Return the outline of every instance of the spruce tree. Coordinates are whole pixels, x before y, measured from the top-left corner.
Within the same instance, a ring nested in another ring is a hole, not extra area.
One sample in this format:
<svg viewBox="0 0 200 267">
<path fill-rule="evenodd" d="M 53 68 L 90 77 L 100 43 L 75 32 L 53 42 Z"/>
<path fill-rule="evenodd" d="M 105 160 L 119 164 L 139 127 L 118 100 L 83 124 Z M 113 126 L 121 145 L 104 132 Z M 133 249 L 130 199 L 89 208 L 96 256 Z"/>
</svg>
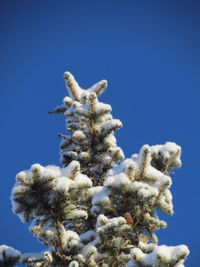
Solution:
<svg viewBox="0 0 200 267">
<path fill-rule="evenodd" d="M 34 266 L 39 267 L 62 267 L 66 266 L 77 267 L 183 267 L 185 260 L 189 253 L 188 247 L 184 245 L 176 246 L 159 245 L 155 231 L 167 226 L 166 222 L 158 218 L 157 211 L 159 209 L 171 215 L 173 214 L 172 196 L 170 190 L 172 180 L 170 176 L 172 169 L 181 167 L 181 147 L 171 142 L 154 146 L 144 145 L 138 154 L 133 154 L 131 158 L 125 159 L 123 151 L 117 144 L 115 136 L 115 131 L 123 126 L 119 119 L 113 119 L 111 113 L 112 109 L 110 105 L 99 102 L 99 95 L 103 93 L 107 85 L 107 81 L 103 80 L 97 83 L 87 90 L 82 89 L 78 84 L 71 73 L 65 71 L 64 76 L 70 97 L 64 97 L 63 104 L 50 113 L 62 113 L 66 118 L 66 134 L 59 134 L 61 139 L 60 150 L 60 159 L 62 167 L 52 165 L 44 166 L 33 164 L 30 169 L 21 172 L 17 174 L 11 197 L 13 212 L 25 223 L 30 223 L 29 230 L 47 249 L 39 253 L 28 253 L 22 254 L 17 250 L 5 245 L 0 246 L 0 266 L 16 266 L 21 263 L 28 267 Z"/>
</svg>

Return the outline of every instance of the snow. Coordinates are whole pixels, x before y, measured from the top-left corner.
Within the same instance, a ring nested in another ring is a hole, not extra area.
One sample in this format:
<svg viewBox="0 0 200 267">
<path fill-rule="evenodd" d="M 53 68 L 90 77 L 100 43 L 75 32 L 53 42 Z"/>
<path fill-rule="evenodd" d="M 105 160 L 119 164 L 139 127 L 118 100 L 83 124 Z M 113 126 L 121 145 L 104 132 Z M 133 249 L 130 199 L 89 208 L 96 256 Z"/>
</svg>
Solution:
<svg viewBox="0 0 200 267">
<path fill-rule="evenodd" d="M 90 160 L 90 153 L 88 152 L 81 152 L 80 154 L 79 152 L 78 158 L 82 160 L 86 161 Z"/>
<path fill-rule="evenodd" d="M 171 201 L 173 198 L 171 193 L 169 189 L 167 189 L 164 191 L 164 195 L 167 202 L 171 202 Z"/>
<path fill-rule="evenodd" d="M 103 115 L 104 121 L 105 123 L 105 121 L 109 121 L 113 119 L 113 118 L 112 114 L 108 113 L 110 114 L 105 114 Z M 100 119 L 100 116 L 99 117 Z"/>
<path fill-rule="evenodd" d="M 74 177 L 75 172 L 78 172 L 80 169 L 80 163 L 78 161 L 72 160 L 74 161 L 71 161 L 69 165 L 65 168 L 61 168 L 60 171 L 61 175 L 71 178 L 75 178 Z"/>
<path fill-rule="evenodd" d="M 143 198 L 156 197 L 157 197 L 159 193 L 159 192 L 156 188 L 149 186 L 147 185 L 149 184 L 145 184 L 145 186 L 139 189 L 137 194 L 139 194 L 137 195 Z"/>
<path fill-rule="evenodd" d="M 46 180 L 46 179 L 48 180 L 50 178 L 54 178 L 60 176 L 60 168 L 56 166 L 52 165 L 51 165 L 44 167 L 40 168 L 41 177 Z"/>
<path fill-rule="evenodd" d="M 100 203 L 110 203 L 110 200 L 108 196 L 108 190 L 106 188 L 102 188 L 102 190 L 98 193 L 93 196 L 92 203 L 94 205 Z"/>
<path fill-rule="evenodd" d="M 126 265 L 126 267 L 130 266 L 134 266 L 134 263 L 139 263 L 144 264 L 150 266 L 156 266 L 158 267 L 164 264 L 168 264 L 167 265 L 175 263 L 179 267 L 184 266 L 183 263 L 184 259 L 189 253 L 188 247 L 184 245 L 176 246 L 177 247 L 171 246 L 162 245 L 160 246 L 155 246 L 152 252 L 147 254 L 143 253 L 141 249 L 139 248 L 134 248 L 131 250 L 131 254 L 133 259 L 133 261 L 129 261 Z"/>
<path fill-rule="evenodd" d="M 105 89 L 107 86 L 107 80 L 102 80 L 98 82 L 92 86 L 87 90 L 90 92 L 94 92 L 98 95 L 102 93 Z"/>
<path fill-rule="evenodd" d="M 135 248 L 131 250 L 131 253 L 136 260 L 136 261 L 141 262 L 145 254 L 138 248 Z M 153 264 L 153 262 L 149 263 L 152 264 Z"/>
<path fill-rule="evenodd" d="M 159 145 L 151 146 L 151 152 L 152 156 L 158 156 L 159 154 L 162 155 L 163 158 L 165 162 L 167 162 L 169 166 L 174 167 L 180 167 L 181 165 L 181 161 L 180 157 L 181 153 L 181 147 L 176 144 L 177 143 L 171 142 L 167 142 L 163 145 Z"/>
<path fill-rule="evenodd" d="M 73 182 L 70 186 L 71 190 L 73 188 L 77 189 L 81 188 L 79 189 L 84 188 L 88 188 L 92 187 L 92 182 L 90 178 L 89 178 L 85 175 L 80 173 L 80 174 L 77 175 Z"/>
<path fill-rule="evenodd" d="M 96 104 L 98 101 L 97 96 L 95 92 L 90 92 L 89 97 L 89 101 L 90 105 Z M 91 108 L 91 106 L 90 106 L 90 110 Z"/>
<path fill-rule="evenodd" d="M 80 210 L 76 209 L 75 209 L 69 213 L 70 220 L 71 218 L 73 220 L 82 218 L 87 219 L 88 215 L 86 211 L 82 210 L 78 209 Z"/>
<path fill-rule="evenodd" d="M 108 188 L 112 187 L 115 188 L 129 186 L 131 182 L 130 180 L 125 173 L 119 173 L 119 174 L 112 176 L 108 176 L 104 182 L 104 186 Z"/>
<path fill-rule="evenodd" d="M 82 116 L 86 116 L 86 117 L 90 116 L 90 113 L 89 106 L 90 108 L 89 104 L 85 104 L 85 105 L 78 107 L 76 109 L 77 114 Z"/>
<path fill-rule="evenodd" d="M 110 176 L 118 174 L 122 172 L 123 172 L 123 166 L 121 162 L 120 164 L 116 166 L 111 169 L 108 170 L 107 175 L 108 176 Z"/>
<path fill-rule="evenodd" d="M 79 141 L 84 140 L 86 139 L 86 135 L 82 132 L 84 131 L 78 130 L 77 130 L 73 133 L 72 137 L 77 140 Z"/>
<path fill-rule="evenodd" d="M 47 259 L 48 263 L 52 263 L 53 262 L 53 258 L 51 252 L 50 251 L 46 251 L 43 253 L 45 258 Z"/>
<path fill-rule="evenodd" d="M 149 165 L 145 168 L 144 176 L 145 174 L 145 178 L 146 178 L 150 181 L 156 181 L 160 179 L 163 175 L 163 173 L 153 167 Z"/>
<path fill-rule="evenodd" d="M 157 203 L 159 206 L 163 211 L 172 215 L 173 213 L 173 208 L 172 199 L 172 195 L 170 198 L 171 192 L 169 190 L 165 190 L 162 195 L 161 193 L 158 199 L 157 198 Z"/>
<path fill-rule="evenodd" d="M 181 151 L 181 147 L 176 144 L 177 143 L 171 142 L 167 142 L 163 145 L 157 145 L 151 146 L 151 151 L 152 153 L 156 153 L 156 154 L 160 151 L 162 151 L 166 157 L 168 157 L 171 155 L 169 154 L 176 153 L 174 154 L 182 152 Z M 179 156 L 179 154 L 176 155 Z"/>
<path fill-rule="evenodd" d="M 80 238 L 82 242 L 85 242 L 90 240 L 96 236 L 96 234 L 94 230 L 88 230 L 88 231 L 80 235 Z"/>
<path fill-rule="evenodd" d="M 19 181 L 23 183 L 26 183 L 27 177 L 26 172 L 24 171 L 19 172 L 16 176 L 16 181 Z M 29 178 L 30 180 L 30 177 Z"/>
<path fill-rule="evenodd" d="M 115 174 L 118 174 L 124 172 L 127 174 L 128 174 L 131 167 L 134 171 L 136 168 L 136 163 L 131 159 L 126 159 L 124 160 L 118 165 L 109 170 L 108 169 L 107 176 L 117 175 Z"/>
<path fill-rule="evenodd" d="M 90 95 L 89 91 L 87 91 L 83 90 L 81 94 L 80 101 L 82 104 L 86 104 L 88 102 L 89 96 Z"/>
<path fill-rule="evenodd" d="M 91 195 L 91 197 L 98 193 L 102 190 L 103 187 L 101 186 L 97 186 L 89 188 L 87 192 L 90 197 Z"/>
<path fill-rule="evenodd" d="M 170 187 L 172 183 L 172 181 L 170 177 L 166 175 L 162 175 L 159 180 L 155 182 L 154 186 L 158 188 L 158 189 L 162 189 L 166 187 Z"/>
<path fill-rule="evenodd" d="M 68 194 L 69 187 L 72 182 L 71 179 L 70 179 L 66 177 L 57 177 L 57 179 L 55 181 L 55 191 L 58 191 L 64 193 L 65 195 Z"/>
<path fill-rule="evenodd" d="M 70 97 L 66 96 L 65 98 L 64 96 L 63 103 L 64 104 L 68 107 L 72 104 L 72 99 Z"/>
<path fill-rule="evenodd" d="M 68 231 L 65 231 L 65 234 L 64 239 L 65 237 L 66 246 L 70 247 L 68 248 L 73 248 L 78 246 L 80 241 L 80 237 L 79 236 L 76 232 L 70 230 L 66 230 Z"/>
<path fill-rule="evenodd" d="M 6 245 L 0 245 L 0 262 L 5 261 L 3 260 L 6 258 L 10 258 L 17 259 L 21 256 L 21 253 L 17 250 L 13 248 Z M 4 259 L 4 254 L 5 256 L 5 257 Z"/>
<path fill-rule="evenodd" d="M 111 130 L 117 129 L 121 127 L 122 127 L 122 122 L 120 120 L 116 119 L 111 119 L 113 120 L 106 121 L 102 126 L 102 132 L 109 132 Z"/>
<path fill-rule="evenodd" d="M 141 165 L 143 165 L 143 162 L 145 156 L 145 164 L 146 166 L 150 165 L 151 161 L 150 146 L 146 144 L 145 145 L 144 144 L 140 150 L 138 159 Z"/>
<path fill-rule="evenodd" d="M 133 175 L 132 173 L 133 177 L 135 174 L 136 165 L 134 161 L 130 159 L 125 159 L 121 164 L 122 167 L 124 172 L 127 174 L 129 173 L 130 169 L 134 170 L 133 171 Z"/>
<path fill-rule="evenodd" d="M 112 146 L 116 146 L 116 139 L 112 133 L 108 135 L 103 139 L 104 146 L 105 145 L 109 147 Z"/>
<path fill-rule="evenodd" d="M 180 258 L 187 256 L 189 254 L 189 250 L 188 250 L 187 246 L 183 245 L 175 246 L 176 247 L 172 246 L 160 245 L 162 246 L 156 246 L 155 249 L 157 255 L 162 258 L 162 260 L 166 262 L 167 263 L 171 261 L 169 260 L 173 260 L 175 261 L 179 259 Z"/>
<path fill-rule="evenodd" d="M 110 105 L 99 102 L 100 103 L 96 103 L 95 106 L 94 110 L 95 114 L 99 115 L 108 113 L 112 111 L 112 109 Z"/>
<path fill-rule="evenodd" d="M 130 191 L 135 192 L 137 191 L 138 192 L 141 190 L 153 190 L 155 189 L 148 184 L 144 182 L 137 181 L 133 181 L 131 184 L 130 189 Z"/>
<path fill-rule="evenodd" d="M 70 262 L 71 263 L 67 266 L 70 267 L 79 267 L 79 265 L 77 261 L 74 261 Z"/>
<path fill-rule="evenodd" d="M 48 239 L 52 239 L 54 236 L 54 232 L 50 230 L 47 230 L 45 233 Z"/>
<path fill-rule="evenodd" d="M 108 219 L 105 215 L 101 214 L 97 217 L 97 220 L 96 227 L 98 227 L 102 225 L 105 225 L 108 221 Z"/>
<path fill-rule="evenodd" d="M 81 251 L 81 254 L 82 252 L 83 256 L 88 257 L 88 255 L 91 256 L 89 255 L 94 254 L 97 252 L 97 248 L 93 245 L 97 242 L 95 241 L 93 241 L 91 242 L 85 246 L 84 247 Z"/>
<path fill-rule="evenodd" d="M 148 243 L 140 241 L 139 242 L 138 247 L 145 253 L 149 253 L 153 251 L 156 245 L 155 243 Z"/>
<path fill-rule="evenodd" d="M 109 219 L 105 216 L 101 214 L 101 215 L 98 216 L 97 221 L 97 233 L 105 232 L 106 231 L 112 228 L 125 224 L 127 224 L 126 219 L 123 217 L 117 217 Z M 102 217 L 99 217 L 100 216 Z"/>
<path fill-rule="evenodd" d="M 124 159 L 124 157 L 125 157 L 123 152 L 119 147 L 113 146 L 115 147 L 110 147 L 108 150 L 109 155 L 113 158 L 114 158 L 116 162 L 120 160 Z"/>
<path fill-rule="evenodd" d="M 64 75 L 64 77 L 66 81 L 66 85 L 68 89 L 68 91 L 72 99 L 77 100 L 80 98 L 81 92 L 82 91 L 80 87 L 74 78 L 74 76 L 69 72 L 65 72 Z"/>
</svg>

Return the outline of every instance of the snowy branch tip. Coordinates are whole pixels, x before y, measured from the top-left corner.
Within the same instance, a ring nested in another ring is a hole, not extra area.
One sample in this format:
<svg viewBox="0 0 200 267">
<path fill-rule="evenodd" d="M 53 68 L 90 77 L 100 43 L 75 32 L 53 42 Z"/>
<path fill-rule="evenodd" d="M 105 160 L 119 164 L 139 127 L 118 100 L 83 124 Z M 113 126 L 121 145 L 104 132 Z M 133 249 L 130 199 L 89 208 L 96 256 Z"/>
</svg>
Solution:
<svg viewBox="0 0 200 267">
<path fill-rule="evenodd" d="M 93 93 L 95 93 L 98 97 L 98 95 L 102 94 L 107 86 L 107 82 L 106 80 L 102 80 L 98 82 L 89 88 L 85 90 L 86 89 L 81 88 L 75 79 L 73 75 L 69 72 L 65 72 L 64 74 L 64 78 L 70 95 L 75 101 L 80 101 L 82 94 L 84 94 L 87 92 L 88 94 Z"/>
</svg>

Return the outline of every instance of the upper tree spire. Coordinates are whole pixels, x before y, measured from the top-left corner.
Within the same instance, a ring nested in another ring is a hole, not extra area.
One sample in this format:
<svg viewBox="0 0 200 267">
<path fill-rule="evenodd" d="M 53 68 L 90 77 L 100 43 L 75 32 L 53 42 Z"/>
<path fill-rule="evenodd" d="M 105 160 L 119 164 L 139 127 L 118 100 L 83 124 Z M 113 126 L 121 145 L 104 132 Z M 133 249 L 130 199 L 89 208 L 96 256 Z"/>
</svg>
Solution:
<svg viewBox="0 0 200 267">
<path fill-rule="evenodd" d="M 90 88 L 86 89 L 81 88 L 75 79 L 73 75 L 69 72 L 64 72 L 64 77 L 68 91 L 71 97 L 76 101 L 80 101 L 81 95 L 84 91 L 88 91 L 88 93 L 94 92 L 97 96 L 104 92 L 104 91 L 107 86 L 107 82 L 106 80 L 102 80 L 98 82 L 92 86 Z"/>
<path fill-rule="evenodd" d="M 117 146 L 116 139 L 113 132 L 123 126 L 122 125 L 121 121 L 113 118 L 111 114 L 112 109 L 110 105 L 99 102 L 98 97 L 104 91 L 107 86 L 107 80 L 102 80 L 87 89 L 82 89 L 74 77 L 70 72 L 65 72 L 64 77 L 70 97 L 65 97 L 63 101 L 64 105 L 56 108 L 52 113 L 63 113 L 67 117 L 66 122 L 66 129 L 68 133 L 67 135 L 59 134 L 62 139 L 60 148 L 61 150 L 61 163 L 66 167 L 71 161 L 76 160 L 80 163 L 82 172 L 92 178 L 95 185 L 102 183 L 105 176 L 106 171 L 116 165 L 116 163 L 124 158 L 123 150 Z"/>
</svg>

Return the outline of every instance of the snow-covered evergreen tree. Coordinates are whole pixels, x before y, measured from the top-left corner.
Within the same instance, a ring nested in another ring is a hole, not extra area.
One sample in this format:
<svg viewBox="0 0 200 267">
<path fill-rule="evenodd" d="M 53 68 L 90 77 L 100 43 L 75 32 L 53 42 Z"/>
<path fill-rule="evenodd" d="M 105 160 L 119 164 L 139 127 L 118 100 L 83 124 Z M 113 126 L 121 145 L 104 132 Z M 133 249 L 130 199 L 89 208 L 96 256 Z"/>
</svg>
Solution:
<svg viewBox="0 0 200 267">
<path fill-rule="evenodd" d="M 30 169 L 18 173 L 11 197 L 14 213 L 18 215 L 22 222 L 30 223 L 30 232 L 48 248 L 43 252 L 32 254 L 21 254 L 19 251 L 5 245 L 0 246 L 0 266 L 15 266 L 22 262 L 25 266 L 80 267 L 164 267 L 184 267 L 184 261 L 190 252 L 186 245 L 174 246 L 159 245 L 155 231 L 167 226 L 166 222 L 158 218 L 157 209 L 161 209 L 164 213 L 173 214 L 172 196 L 170 190 L 172 182 L 170 175 L 173 168 L 181 167 L 181 148 L 174 143 L 168 142 L 163 145 L 150 146 L 145 144 L 137 154 L 133 154 L 131 158 L 124 159 L 124 154 L 122 150 L 117 144 L 114 132 L 121 127 L 122 123 L 111 115 L 112 110 L 110 105 L 99 102 L 98 98 L 107 86 L 107 81 L 103 80 L 86 90 L 82 89 L 78 84 L 71 73 L 65 72 L 64 76 L 70 97 L 66 96 L 63 100 L 63 104 L 50 113 L 62 113 L 66 118 L 66 134 L 58 134 L 61 138 L 60 151 L 61 167 L 51 165 L 46 167 L 39 164 L 32 165 Z"/>
</svg>

